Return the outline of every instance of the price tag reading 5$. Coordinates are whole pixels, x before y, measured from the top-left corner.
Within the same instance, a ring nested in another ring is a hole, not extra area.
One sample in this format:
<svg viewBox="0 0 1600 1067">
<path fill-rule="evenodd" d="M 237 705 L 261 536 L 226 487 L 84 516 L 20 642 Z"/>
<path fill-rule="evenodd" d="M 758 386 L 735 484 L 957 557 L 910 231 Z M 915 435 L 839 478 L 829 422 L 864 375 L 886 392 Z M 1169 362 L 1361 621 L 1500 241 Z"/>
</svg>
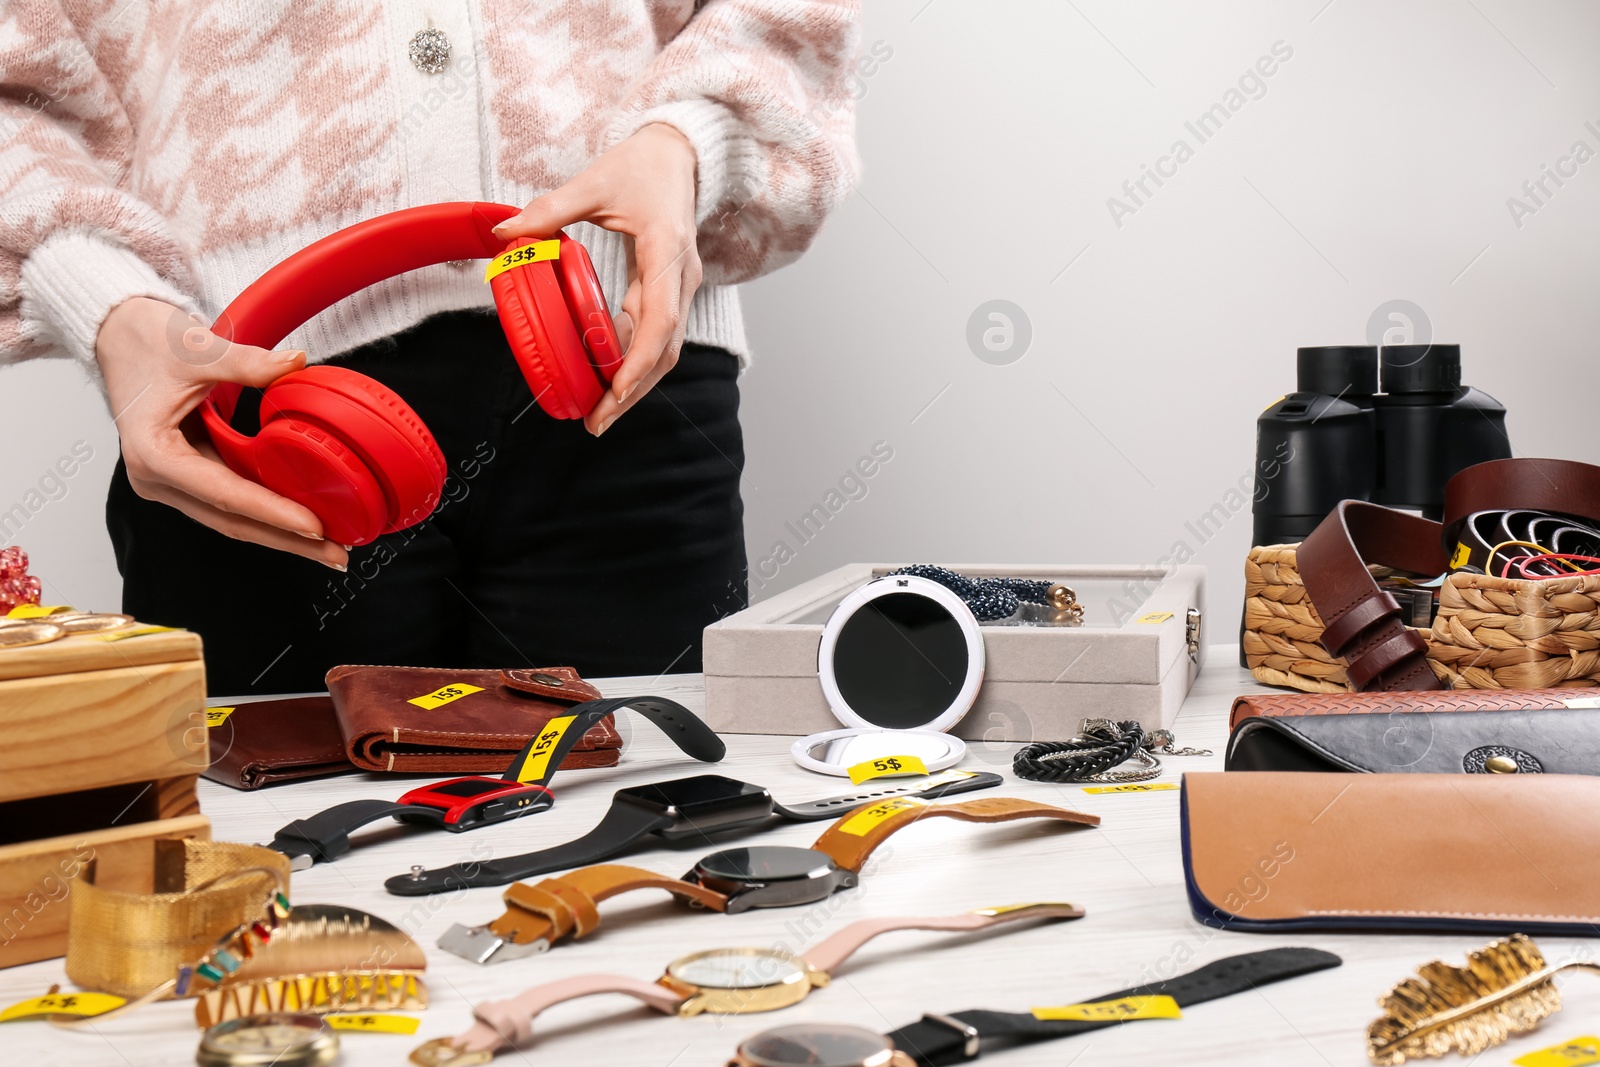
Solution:
<svg viewBox="0 0 1600 1067">
<path fill-rule="evenodd" d="M 902 755 L 903 756 L 888 756 L 859 763 L 848 768 L 847 772 L 852 783 L 857 785 L 874 778 L 910 775 L 927 775 L 928 771 L 923 761 L 919 757 Z"/>
<path fill-rule="evenodd" d="M 1034 1008 L 1031 1013 L 1040 1020 L 1082 1021 L 1094 1022 L 1163 1018 L 1175 1019 L 1182 1017 L 1179 1006 L 1171 996 L 1132 996 L 1114 1000 L 1057 1007 Z"/>
<path fill-rule="evenodd" d="M 420 1020 L 412 1017 L 390 1014 L 366 1013 L 334 1013 L 324 1017 L 329 1026 L 334 1030 L 375 1032 L 405 1034 L 415 1034 L 419 1028 Z"/>
<path fill-rule="evenodd" d="M 1517 1067 L 1582 1067 L 1600 1062 L 1600 1037 L 1585 1036 L 1572 1039 L 1564 1043 L 1526 1054 L 1512 1061 Z"/>
<path fill-rule="evenodd" d="M 222 725 L 235 710 L 235 707 L 207 707 L 205 711 L 205 725 L 209 728 L 214 728 Z"/>
<path fill-rule="evenodd" d="M 13 1004 L 0 1012 L 0 1022 L 50 1015 L 96 1016 L 126 1004 L 124 998 L 108 994 L 90 992 L 73 994 L 54 993 Z"/>
<path fill-rule="evenodd" d="M 432 692 L 406 701 L 426 710 L 432 710 L 474 693 L 483 691 L 481 687 L 463 683 L 453 683 L 442 687 Z"/>
</svg>

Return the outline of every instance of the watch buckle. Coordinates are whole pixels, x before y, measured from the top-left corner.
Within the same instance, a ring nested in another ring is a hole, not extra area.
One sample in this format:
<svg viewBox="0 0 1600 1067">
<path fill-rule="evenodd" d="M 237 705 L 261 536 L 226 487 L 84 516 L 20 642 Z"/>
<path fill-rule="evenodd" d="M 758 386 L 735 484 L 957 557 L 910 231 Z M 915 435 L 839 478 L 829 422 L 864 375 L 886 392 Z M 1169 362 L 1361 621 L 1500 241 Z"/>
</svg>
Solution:
<svg viewBox="0 0 1600 1067">
<path fill-rule="evenodd" d="M 962 1037 L 963 1041 L 962 1051 L 965 1059 L 970 1060 L 978 1057 L 980 1050 L 980 1035 L 976 1028 L 948 1015 L 933 1013 L 925 1013 L 922 1017 L 923 1021 L 935 1024 L 954 1031 Z"/>
<path fill-rule="evenodd" d="M 519 944 L 502 938 L 485 925 L 470 927 L 458 923 L 453 925 L 436 941 L 439 948 L 480 965 L 487 965 L 539 954 L 547 951 L 550 945 L 548 939 L 541 938 L 526 944 Z"/>
<path fill-rule="evenodd" d="M 305 853 L 293 854 L 284 853 L 274 844 L 263 844 L 256 847 L 277 851 L 289 858 L 291 873 L 311 869 L 314 865 L 314 856 Z"/>
<path fill-rule="evenodd" d="M 473 1067 L 491 1062 L 495 1053 L 485 1050 L 464 1050 L 457 1047 L 453 1038 L 437 1038 L 429 1041 L 415 1049 L 409 1056 L 410 1061 L 420 1067 Z"/>
</svg>

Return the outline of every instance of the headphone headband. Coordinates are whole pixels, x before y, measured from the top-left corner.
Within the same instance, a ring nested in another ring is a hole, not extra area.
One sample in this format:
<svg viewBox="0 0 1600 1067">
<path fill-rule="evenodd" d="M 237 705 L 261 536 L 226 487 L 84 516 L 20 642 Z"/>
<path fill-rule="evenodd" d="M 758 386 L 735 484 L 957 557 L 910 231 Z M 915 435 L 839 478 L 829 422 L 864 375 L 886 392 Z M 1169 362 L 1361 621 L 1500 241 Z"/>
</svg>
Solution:
<svg viewBox="0 0 1600 1067">
<path fill-rule="evenodd" d="M 212 330 L 218 337 L 269 349 L 318 313 L 377 282 L 423 267 L 453 260 L 481 259 L 499 254 L 507 243 L 492 233 L 493 226 L 518 213 L 517 207 L 489 202 L 452 202 L 408 208 L 375 217 L 326 236 L 275 265 L 238 295 L 219 316 Z M 220 383 L 201 406 L 202 417 L 220 449 L 237 434 L 227 425 L 242 390 L 236 383 Z"/>
</svg>

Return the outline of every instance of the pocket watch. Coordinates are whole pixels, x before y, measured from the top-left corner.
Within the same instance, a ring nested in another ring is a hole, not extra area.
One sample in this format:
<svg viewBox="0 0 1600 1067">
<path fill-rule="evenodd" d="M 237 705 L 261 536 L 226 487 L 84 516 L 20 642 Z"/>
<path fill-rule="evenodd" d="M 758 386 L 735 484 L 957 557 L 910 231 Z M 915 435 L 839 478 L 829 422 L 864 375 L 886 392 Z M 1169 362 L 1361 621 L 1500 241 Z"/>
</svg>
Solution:
<svg viewBox="0 0 1600 1067">
<path fill-rule="evenodd" d="M 203 1067 L 322 1067 L 337 1059 L 339 1054 L 339 1036 L 320 1018 L 313 1015 L 283 1012 L 240 1017 L 214 1026 L 203 1034 L 196 1056 L 197 1064 Z"/>
</svg>

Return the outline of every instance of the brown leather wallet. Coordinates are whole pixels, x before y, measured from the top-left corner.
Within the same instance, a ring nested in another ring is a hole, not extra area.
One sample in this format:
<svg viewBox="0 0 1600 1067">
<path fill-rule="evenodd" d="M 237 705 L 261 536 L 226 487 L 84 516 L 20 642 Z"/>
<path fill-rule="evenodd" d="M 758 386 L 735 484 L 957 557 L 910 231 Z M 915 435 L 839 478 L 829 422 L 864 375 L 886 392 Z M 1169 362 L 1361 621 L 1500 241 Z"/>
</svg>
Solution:
<svg viewBox="0 0 1600 1067">
<path fill-rule="evenodd" d="M 1593 936 L 1600 921 L 1600 854 L 1588 844 L 1600 838 L 1600 778 L 1573 774 L 1385 774 L 1192 772 L 1184 775 L 1181 814 L 1183 860 L 1192 912 L 1201 922 L 1224 929 L 1267 932 L 1310 929 L 1441 930 Z"/>
<path fill-rule="evenodd" d="M 1576 708 L 1600 708 L 1600 688 L 1566 688 L 1373 692 L 1330 694 L 1246 694 L 1235 698 L 1228 723 L 1230 732 L 1245 718 L 1328 714 L 1485 711 L 1548 710 Z"/>
<path fill-rule="evenodd" d="M 1343 500 L 1296 549 L 1296 564 L 1308 595 L 1325 625 L 1321 641 L 1330 654 L 1347 660 L 1347 676 L 1355 690 L 1437 690 L 1445 687 L 1426 662 L 1427 643 L 1405 624 L 1406 614 L 1392 594 L 1380 589 L 1366 565 L 1377 564 L 1427 576 L 1444 573 L 1452 564 L 1447 548 L 1472 513 L 1502 509 L 1530 509 L 1600 518 L 1600 467 L 1571 461 L 1547 459 L 1503 459 L 1477 464 L 1460 471 L 1447 483 L 1442 524 L 1368 502 Z"/>
<path fill-rule="evenodd" d="M 257 701 L 237 705 L 207 731 L 210 748 L 210 765 L 204 776 L 222 784 L 247 791 L 283 782 L 357 771 L 347 755 L 331 698 L 322 696 Z M 220 709 L 208 709 L 208 718 Z"/>
<path fill-rule="evenodd" d="M 570 667 L 496 670 L 470 670 L 346 664 L 328 671 L 327 682 L 349 759 L 360 769 L 384 772 L 458 774 L 504 773 L 513 759 L 546 724 L 576 704 L 602 697 Z M 585 733 L 561 764 L 564 769 L 613 766 L 618 762 L 622 740 L 608 716 Z"/>
</svg>

